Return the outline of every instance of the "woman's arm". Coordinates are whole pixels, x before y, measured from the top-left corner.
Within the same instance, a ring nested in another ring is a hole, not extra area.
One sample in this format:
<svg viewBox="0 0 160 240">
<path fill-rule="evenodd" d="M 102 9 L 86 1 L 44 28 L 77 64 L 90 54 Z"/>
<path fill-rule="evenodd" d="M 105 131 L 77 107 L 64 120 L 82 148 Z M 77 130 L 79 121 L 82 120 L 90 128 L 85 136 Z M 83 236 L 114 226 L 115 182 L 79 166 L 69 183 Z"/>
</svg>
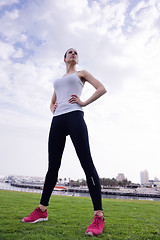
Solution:
<svg viewBox="0 0 160 240">
<path fill-rule="evenodd" d="M 69 100 L 70 103 L 75 103 L 75 102 L 79 104 L 79 105 L 83 107 L 86 106 L 96 100 L 100 97 L 107 92 L 105 88 L 101 82 L 96 79 L 88 72 L 84 70 L 83 70 L 79 72 L 79 77 L 84 79 L 92 85 L 96 90 L 94 94 L 88 99 L 84 102 L 81 101 L 78 96 L 77 96 L 73 94 Z"/>
<path fill-rule="evenodd" d="M 55 109 L 56 111 L 57 105 L 57 100 L 55 90 L 52 96 L 50 107 L 51 112 L 54 113 Z"/>
</svg>

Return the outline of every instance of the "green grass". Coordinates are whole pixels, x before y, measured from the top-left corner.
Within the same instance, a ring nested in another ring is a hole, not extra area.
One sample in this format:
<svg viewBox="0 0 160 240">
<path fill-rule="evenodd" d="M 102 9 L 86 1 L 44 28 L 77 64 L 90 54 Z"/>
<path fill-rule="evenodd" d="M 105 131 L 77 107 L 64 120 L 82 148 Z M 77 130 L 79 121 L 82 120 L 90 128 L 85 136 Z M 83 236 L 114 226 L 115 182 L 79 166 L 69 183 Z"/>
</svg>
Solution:
<svg viewBox="0 0 160 240">
<path fill-rule="evenodd" d="M 21 219 L 25 216 L 29 215 L 39 203 L 40 198 L 40 194 L 32 193 L 26 193 L 1 190 L 0 195 L 0 240 L 62 240 L 71 240 L 90 239 L 90 237 L 85 235 L 86 228 L 87 228 L 89 219 L 93 218 L 93 210 L 90 198 L 84 198 L 60 196 L 52 196 L 50 200 L 50 205 L 48 208 L 48 215 L 49 219 L 48 221 L 34 224 L 26 223 L 22 223 Z M 103 204 L 106 226 L 102 235 L 98 237 L 92 237 L 92 239 L 119 240 L 139 240 L 143 239 L 148 240 L 160 240 L 160 202 L 156 201 L 121 200 L 103 199 Z"/>
</svg>

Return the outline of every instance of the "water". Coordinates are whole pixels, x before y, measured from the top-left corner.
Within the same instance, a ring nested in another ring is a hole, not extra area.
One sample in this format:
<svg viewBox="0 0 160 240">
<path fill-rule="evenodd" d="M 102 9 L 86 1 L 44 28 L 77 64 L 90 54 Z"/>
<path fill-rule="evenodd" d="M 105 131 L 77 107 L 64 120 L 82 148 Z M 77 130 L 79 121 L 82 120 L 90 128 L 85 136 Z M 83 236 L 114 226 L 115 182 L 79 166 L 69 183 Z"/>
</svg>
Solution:
<svg viewBox="0 0 160 240">
<path fill-rule="evenodd" d="M 38 193 L 42 193 L 42 190 L 38 189 L 23 188 L 11 186 L 9 183 L 1 183 L 0 181 L 0 189 L 3 190 L 9 190 L 14 191 L 27 192 Z M 124 196 L 110 195 L 102 194 L 102 198 L 107 199 L 122 199 L 135 200 L 133 199 L 140 200 L 145 200 L 156 201 L 160 201 L 160 198 L 152 198 L 140 197 Z M 57 191 L 53 191 L 53 195 L 69 196 L 80 197 L 90 197 L 90 194 L 88 193 L 75 193 L 71 192 Z"/>
</svg>

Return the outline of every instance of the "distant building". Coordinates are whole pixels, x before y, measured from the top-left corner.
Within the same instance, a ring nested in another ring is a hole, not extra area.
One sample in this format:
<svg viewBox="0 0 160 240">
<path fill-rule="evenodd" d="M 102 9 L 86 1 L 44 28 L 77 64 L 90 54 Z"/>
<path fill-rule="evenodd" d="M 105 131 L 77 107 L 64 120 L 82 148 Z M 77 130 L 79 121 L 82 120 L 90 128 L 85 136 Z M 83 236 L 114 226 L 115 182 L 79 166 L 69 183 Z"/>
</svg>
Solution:
<svg viewBox="0 0 160 240">
<path fill-rule="evenodd" d="M 154 181 L 154 185 L 155 187 L 160 188 L 160 181 Z"/>
<path fill-rule="evenodd" d="M 160 180 L 156 177 L 155 176 L 154 181 L 159 182 Z"/>
<path fill-rule="evenodd" d="M 155 179 L 153 180 L 149 180 L 149 186 L 153 187 L 160 188 L 160 181 Z"/>
<path fill-rule="evenodd" d="M 140 180 L 142 185 L 148 185 L 149 181 L 149 175 L 147 170 L 143 171 L 141 171 L 140 174 Z"/>
<path fill-rule="evenodd" d="M 116 179 L 118 181 L 122 181 L 126 179 L 123 173 L 118 173 L 118 175 Z"/>
</svg>

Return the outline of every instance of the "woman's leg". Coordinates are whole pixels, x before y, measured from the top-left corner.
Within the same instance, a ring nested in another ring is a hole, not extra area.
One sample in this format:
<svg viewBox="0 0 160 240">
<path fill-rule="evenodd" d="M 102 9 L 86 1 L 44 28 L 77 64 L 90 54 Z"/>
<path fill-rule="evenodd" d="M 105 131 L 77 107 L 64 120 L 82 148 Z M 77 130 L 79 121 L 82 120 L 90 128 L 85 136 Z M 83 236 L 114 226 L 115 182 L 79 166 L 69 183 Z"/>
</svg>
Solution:
<svg viewBox="0 0 160 240">
<path fill-rule="evenodd" d="M 34 210 L 28 217 L 24 217 L 21 222 L 37 223 L 35 222 L 47 221 L 48 219 L 47 211 L 46 210 L 46 206 L 48 206 L 49 200 L 58 177 L 58 171 L 61 163 L 61 159 L 65 144 L 66 137 L 65 132 L 65 121 L 63 121 L 63 117 L 54 117 L 52 121 L 49 137 L 49 164 L 48 171 L 46 175 L 44 187 L 39 207 Z"/>
<path fill-rule="evenodd" d="M 57 181 L 59 168 L 60 168 L 61 160 L 65 144 L 66 138 L 65 132 L 64 125 L 63 117 L 59 116 L 61 117 L 55 117 L 53 118 L 50 130 L 49 137 L 48 150 L 49 162 L 48 171 L 46 175 L 44 187 L 40 203 L 41 209 L 43 209 L 43 206 L 48 206 L 49 200 L 53 190 L 55 186 Z"/>
<path fill-rule="evenodd" d="M 74 145 L 77 154 L 81 164 L 86 176 L 88 186 L 93 204 L 94 208 L 94 211 L 101 210 L 103 210 L 102 209 L 101 188 L 98 174 L 92 160 L 89 144 L 87 127 L 83 118 L 83 113 L 81 112 L 75 112 L 72 116 L 69 127 L 70 136 Z"/>
</svg>

